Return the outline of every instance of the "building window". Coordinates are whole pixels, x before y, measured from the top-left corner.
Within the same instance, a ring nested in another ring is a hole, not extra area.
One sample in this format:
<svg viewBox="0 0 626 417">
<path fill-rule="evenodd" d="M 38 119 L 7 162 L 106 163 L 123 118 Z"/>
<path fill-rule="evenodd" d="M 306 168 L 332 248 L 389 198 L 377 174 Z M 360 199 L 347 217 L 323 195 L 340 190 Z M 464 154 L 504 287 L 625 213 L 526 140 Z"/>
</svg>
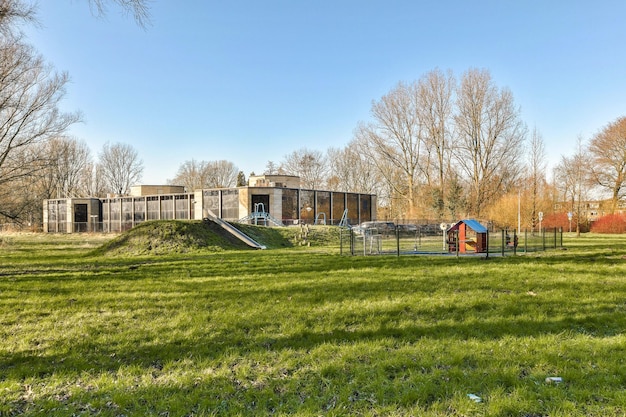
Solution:
<svg viewBox="0 0 626 417">
<path fill-rule="evenodd" d="M 298 190 L 294 189 L 286 189 L 282 191 L 282 219 L 281 219 L 284 223 L 288 222 L 292 222 L 298 218 Z"/>
<path fill-rule="evenodd" d="M 315 208 L 314 204 L 315 192 L 312 190 L 300 190 L 300 219 L 305 223 L 313 223 L 315 216 Z"/>
<path fill-rule="evenodd" d="M 215 216 L 220 216 L 220 194 L 218 190 L 203 190 L 203 208 L 208 212 L 204 213 L 203 211 L 203 217 L 207 217 L 209 209 Z"/>
<path fill-rule="evenodd" d="M 189 212 L 188 208 L 189 200 L 187 195 L 176 195 L 175 200 L 176 219 L 180 219 L 189 220 Z"/>
<path fill-rule="evenodd" d="M 133 219 L 135 223 L 139 223 L 145 221 L 146 207 L 146 202 L 144 197 L 138 197 L 134 199 L 134 208 Z"/>
<path fill-rule="evenodd" d="M 159 197 L 154 196 L 152 197 L 148 197 L 146 198 L 147 208 L 147 212 L 148 220 L 158 220 L 160 217 L 160 204 Z"/>
<path fill-rule="evenodd" d="M 316 217 L 319 223 L 325 220 L 326 224 L 330 224 L 331 213 L 330 196 L 330 192 L 322 191 L 317 191 L 316 194 L 317 203 L 316 212 Z"/>
<path fill-rule="evenodd" d="M 173 200 L 171 195 L 164 195 L 166 196 L 162 196 L 161 203 L 161 219 L 173 219 L 174 217 L 174 209 Z"/>
<path fill-rule="evenodd" d="M 239 194 L 238 190 L 234 189 L 222 190 L 222 204 L 221 217 L 226 220 L 239 220 Z"/>
<path fill-rule="evenodd" d="M 332 195 L 332 216 L 333 224 L 338 224 L 343 216 L 343 213 L 345 209 L 345 193 L 333 192 Z"/>
<path fill-rule="evenodd" d="M 348 193 L 347 195 L 347 199 L 348 219 L 350 224 L 358 224 L 361 222 L 359 216 L 359 207 L 358 194 Z"/>
</svg>

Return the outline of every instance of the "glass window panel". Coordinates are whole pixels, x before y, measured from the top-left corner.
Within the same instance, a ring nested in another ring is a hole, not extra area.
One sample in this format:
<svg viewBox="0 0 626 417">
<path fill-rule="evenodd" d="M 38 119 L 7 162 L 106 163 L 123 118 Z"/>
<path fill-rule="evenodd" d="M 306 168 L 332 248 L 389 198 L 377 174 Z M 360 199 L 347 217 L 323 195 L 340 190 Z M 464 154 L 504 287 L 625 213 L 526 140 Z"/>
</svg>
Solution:
<svg viewBox="0 0 626 417">
<path fill-rule="evenodd" d="M 174 213 L 174 208 L 172 196 L 162 196 L 161 203 L 161 219 L 173 219 Z"/>
<path fill-rule="evenodd" d="M 282 189 L 282 221 L 285 223 L 293 224 L 293 221 L 298 219 L 298 190 L 294 189 Z"/>
<path fill-rule="evenodd" d="M 125 223 L 126 222 L 132 221 L 133 215 L 133 199 L 131 198 L 124 198 L 122 201 L 122 219 Z"/>
<path fill-rule="evenodd" d="M 341 220 L 343 213 L 345 209 L 345 193 L 333 192 L 332 195 L 332 216 L 333 224 L 338 224 Z"/>
<path fill-rule="evenodd" d="M 238 190 L 234 189 L 232 190 L 222 190 L 222 218 L 226 220 L 239 220 L 239 194 Z"/>
<path fill-rule="evenodd" d="M 67 220 L 67 202 L 64 200 L 58 202 L 58 209 L 57 214 L 59 222 L 61 222 L 65 223 Z"/>
<path fill-rule="evenodd" d="M 316 215 L 319 222 L 326 221 L 326 224 L 330 224 L 331 213 L 330 210 L 331 209 L 330 204 L 330 192 L 322 191 L 317 191 L 317 200 Z"/>
<path fill-rule="evenodd" d="M 48 219 L 49 223 L 56 222 L 58 217 L 58 212 L 57 214 L 58 206 L 57 201 L 48 201 Z"/>
<path fill-rule="evenodd" d="M 361 206 L 360 214 L 361 216 L 360 221 L 362 222 L 371 220 L 371 195 L 361 194 L 359 195 L 360 201 L 360 208 Z"/>
<path fill-rule="evenodd" d="M 312 190 L 300 190 L 300 219 L 305 223 L 313 223 L 315 214 L 314 205 L 314 196 L 315 192 Z"/>
<path fill-rule="evenodd" d="M 158 197 L 154 196 L 152 197 L 147 197 L 148 220 L 158 220 L 160 217 L 160 202 Z"/>
<path fill-rule="evenodd" d="M 110 200 L 110 218 L 111 222 L 119 222 L 121 218 L 121 204 L 120 199 L 114 199 Z"/>
<path fill-rule="evenodd" d="M 188 208 L 188 197 L 185 195 L 179 195 L 175 197 L 175 201 L 176 219 L 182 219 L 186 220 L 189 219 Z"/>
<path fill-rule="evenodd" d="M 360 223 L 359 217 L 358 204 L 358 194 L 348 193 L 347 196 L 347 201 L 348 217 L 349 223 L 355 225 Z"/>
<path fill-rule="evenodd" d="M 134 199 L 134 209 L 133 218 L 136 223 L 142 222 L 145 221 L 145 217 L 146 205 L 145 197 L 138 197 Z"/>
<path fill-rule="evenodd" d="M 203 210 L 209 210 L 218 217 L 220 214 L 220 194 L 218 190 L 204 190 L 203 193 Z M 205 215 L 203 212 L 203 216 Z"/>
</svg>

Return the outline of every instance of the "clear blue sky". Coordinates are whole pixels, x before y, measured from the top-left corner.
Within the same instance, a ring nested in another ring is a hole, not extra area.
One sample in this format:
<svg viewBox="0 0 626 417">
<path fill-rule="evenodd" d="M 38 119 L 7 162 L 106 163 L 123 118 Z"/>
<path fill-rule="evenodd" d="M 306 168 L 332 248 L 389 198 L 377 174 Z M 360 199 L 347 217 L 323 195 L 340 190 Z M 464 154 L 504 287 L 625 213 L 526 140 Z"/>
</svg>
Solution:
<svg viewBox="0 0 626 417">
<path fill-rule="evenodd" d="M 82 110 L 85 122 L 72 128 L 71 134 L 86 141 L 95 156 L 106 141 L 129 143 L 137 149 L 145 165 L 143 184 L 157 184 L 173 178 L 180 164 L 188 160 L 230 160 L 248 176 L 250 172 L 263 173 L 268 161 L 280 162 L 286 154 L 303 147 L 322 150 L 348 144 L 359 121 L 369 120 L 371 105 L 400 81 L 411 82 L 434 68 L 451 69 L 458 78 L 468 68 L 488 68 L 498 86 L 510 88 L 529 128 L 536 127 L 543 135 L 551 162 L 572 153 L 578 136 L 587 139 L 609 122 L 626 114 L 626 4 L 623 0 L 461 1 L 360 0 L 276 1 L 152 0 L 152 25 L 143 30 L 112 4 L 105 19 L 93 18 L 86 0 L 42 0 L 39 6 L 40 29 L 25 28 L 31 42 L 54 67 L 71 75 L 63 110 Z"/>
</svg>

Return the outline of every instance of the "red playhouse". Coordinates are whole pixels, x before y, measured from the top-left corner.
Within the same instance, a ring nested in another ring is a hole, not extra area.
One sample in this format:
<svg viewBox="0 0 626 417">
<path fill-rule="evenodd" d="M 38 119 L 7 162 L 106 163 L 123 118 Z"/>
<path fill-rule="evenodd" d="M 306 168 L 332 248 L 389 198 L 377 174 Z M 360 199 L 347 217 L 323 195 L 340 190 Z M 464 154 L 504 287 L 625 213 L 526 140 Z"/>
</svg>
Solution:
<svg viewBox="0 0 626 417">
<path fill-rule="evenodd" d="M 452 226 L 447 231 L 447 240 L 449 252 L 457 252 L 457 243 L 459 253 L 466 253 L 470 252 L 477 253 L 483 253 L 487 252 L 488 233 L 488 229 L 477 221 L 472 219 L 466 219 L 458 222 Z"/>
</svg>

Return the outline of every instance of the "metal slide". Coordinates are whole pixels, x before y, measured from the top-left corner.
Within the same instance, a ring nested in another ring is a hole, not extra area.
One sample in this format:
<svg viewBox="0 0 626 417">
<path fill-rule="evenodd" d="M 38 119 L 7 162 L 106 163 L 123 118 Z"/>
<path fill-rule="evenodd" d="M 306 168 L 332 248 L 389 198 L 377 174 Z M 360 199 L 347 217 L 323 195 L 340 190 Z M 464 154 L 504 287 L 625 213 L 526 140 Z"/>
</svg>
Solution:
<svg viewBox="0 0 626 417">
<path fill-rule="evenodd" d="M 266 249 L 266 246 L 260 244 L 253 239 L 230 224 L 224 221 L 213 213 L 213 212 L 207 209 L 208 218 L 213 221 L 219 225 L 225 230 L 245 243 L 249 246 L 258 249 Z"/>
</svg>

